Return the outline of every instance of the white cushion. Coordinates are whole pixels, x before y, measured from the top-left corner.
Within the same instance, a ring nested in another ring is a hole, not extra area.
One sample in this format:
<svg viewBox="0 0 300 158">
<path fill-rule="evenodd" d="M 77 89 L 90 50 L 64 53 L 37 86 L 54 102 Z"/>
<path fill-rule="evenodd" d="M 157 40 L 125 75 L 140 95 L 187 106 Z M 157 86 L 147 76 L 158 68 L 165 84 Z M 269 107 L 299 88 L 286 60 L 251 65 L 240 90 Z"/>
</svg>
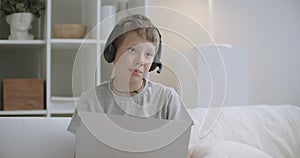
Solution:
<svg viewBox="0 0 300 158">
<path fill-rule="evenodd" d="M 198 108 L 188 110 L 194 121 L 194 125 L 191 132 L 190 147 L 196 146 L 206 142 L 225 141 L 231 141 L 238 142 L 252 146 L 274 157 L 283 158 L 299 158 L 300 152 L 300 139 L 299 135 L 300 127 L 300 108 L 292 105 L 251 105 L 247 106 L 238 106 L 224 107 L 220 115 L 212 108 Z M 209 109 L 209 112 L 206 111 Z"/>
<path fill-rule="evenodd" d="M 190 150 L 192 150 L 191 158 L 272 158 L 272 157 L 254 147 L 244 144 L 236 142 L 230 141 L 219 141 L 217 142 L 203 143 L 199 145 L 194 147 Z"/>
</svg>

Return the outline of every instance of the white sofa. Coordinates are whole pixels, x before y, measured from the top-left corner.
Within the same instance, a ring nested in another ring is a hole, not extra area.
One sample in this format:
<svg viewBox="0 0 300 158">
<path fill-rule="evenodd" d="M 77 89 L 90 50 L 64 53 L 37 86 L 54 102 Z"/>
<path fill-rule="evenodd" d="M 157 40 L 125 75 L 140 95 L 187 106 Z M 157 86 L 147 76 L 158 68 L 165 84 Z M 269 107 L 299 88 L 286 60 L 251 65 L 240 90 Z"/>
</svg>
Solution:
<svg viewBox="0 0 300 158">
<path fill-rule="evenodd" d="M 59 117 L 55 118 L 37 117 L 0 117 L 0 158 L 73 158 L 75 149 L 75 136 L 67 131 L 66 132 L 66 128 L 71 118 L 63 118 Z"/>
<path fill-rule="evenodd" d="M 207 115 L 208 108 L 201 108 L 187 109 L 193 119 L 194 123 L 191 134 L 190 147 L 194 149 L 193 158 L 217 158 L 217 156 L 225 157 L 227 156 L 233 158 L 245 158 L 247 157 L 256 158 L 260 157 L 252 154 L 258 154 L 262 157 L 285 158 L 300 158 L 300 110 L 299 106 L 289 105 L 245 105 L 241 106 L 224 107 L 220 115 L 216 124 L 210 123 L 217 119 L 214 117 L 206 117 L 211 115 Z M 26 117 L 0 117 L 0 158 L 73 158 L 75 147 L 75 136 L 65 130 L 71 118 L 56 118 L 36 117 L 32 118 Z M 207 123 L 214 126 L 212 129 L 203 123 L 204 118 Z M 208 133 L 206 129 L 211 129 Z M 214 114 L 212 110 L 210 114 Z"/>
</svg>

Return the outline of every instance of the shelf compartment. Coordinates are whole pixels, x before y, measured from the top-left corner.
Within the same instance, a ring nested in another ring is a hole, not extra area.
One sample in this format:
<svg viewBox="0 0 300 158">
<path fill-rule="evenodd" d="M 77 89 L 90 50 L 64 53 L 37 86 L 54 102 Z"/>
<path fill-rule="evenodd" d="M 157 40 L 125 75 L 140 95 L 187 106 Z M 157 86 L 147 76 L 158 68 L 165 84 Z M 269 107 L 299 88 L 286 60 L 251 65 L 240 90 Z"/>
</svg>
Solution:
<svg viewBox="0 0 300 158">
<path fill-rule="evenodd" d="M 72 0 L 71 4 L 69 0 L 59 0 L 55 1 L 52 1 L 52 10 L 51 15 L 52 27 L 57 24 L 81 24 L 86 26 L 87 28 L 86 35 L 88 35 L 87 38 L 92 39 L 96 39 L 97 37 L 97 29 L 95 29 L 97 25 L 97 11 L 98 1 L 96 0 Z M 66 9 L 65 6 L 67 6 L 73 9 Z"/>
<path fill-rule="evenodd" d="M 47 111 L 45 110 L 13 110 L 9 111 L 0 111 L 0 116 L 11 115 L 46 115 L 47 113 Z"/>
<path fill-rule="evenodd" d="M 63 46 L 61 47 L 57 45 L 52 49 L 51 56 L 51 89 L 50 98 L 56 96 L 72 97 L 74 96 L 78 97 L 84 91 L 93 87 L 95 84 L 93 79 L 95 78 L 95 69 L 97 69 L 97 57 L 98 59 L 97 50 L 97 45 L 91 44 L 83 45 L 79 48 L 70 48 L 68 43 L 67 46 Z M 76 46 L 79 47 L 80 45 Z"/>
<path fill-rule="evenodd" d="M 27 52 L 40 51 L 40 50 L 45 48 L 46 46 L 46 41 L 44 40 L 0 40 L 0 52 L 9 52 L 13 51 L 20 52 Z M 43 50 L 44 52 L 46 51 L 44 50 Z"/>
<path fill-rule="evenodd" d="M 77 50 L 75 49 L 55 49 L 57 50 L 51 52 L 51 96 L 68 96 L 66 97 L 72 96 L 72 78 L 73 64 L 76 57 Z"/>
<path fill-rule="evenodd" d="M 73 102 L 62 103 L 56 102 L 51 102 L 49 107 L 51 107 L 48 110 L 49 113 L 54 114 L 72 114 L 74 112 L 75 108 L 75 103 Z"/>
<path fill-rule="evenodd" d="M 2 47 L 2 44 L 0 47 L 0 71 L 1 75 L 0 79 L 3 78 L 45 78 L 46 68 L 46 51 L 44 46 L 38 46 L 34 45 L 34 46 L 14 47 Z"/>
<path fill-rule="evenodd" d="M 36 44 L 30 45 L 16 44 L 16 46 L 2 44 L 0 47 L 0 80 L 1 84 L 0 85 L 0 89 L 2 89 L 2 79 L 17 78 L 39 78 L 46 79 L 46 48 L 44 44 Z M 2 95 L 3 97 L 2 91 L 0 91 L 0 107 L 2 107 Z"/>
<path fill-rule="evenodd" d="M 75 108 L 75 102 L 79 100 L 79 97 L 70 97 L 56 96 L 52 96 L 50 100 L 51 102 L 51 108 L 49 110 L 51 114 L 72 114 L 74 112 Z"/>
<path fill-rule="evenodd" d="M 47 10 L 43 11 L 40 17 L 38 18 L 35 17 L 32 23 L 31 24 L 31 28 L 27 31 L 34 36 L 34 40 L 41 40 L 46 39 L 46 35 L 47 33 L 46 28 L 47 22 L 46 18 L 47 14 Z M 10 32 L 10 27 L 8 23 L 7 23 L 5 19 L 5 15 L 2 13 L 0 16 L 0 40 L 6 40 L 9 38 Z M 9 41 L 14 41 L 12 40 L 11 40 Z M 48 0 L 44 0 L 46 1 Z M 29 39 L 28 41 L 30 41 Z"/>
</svg>

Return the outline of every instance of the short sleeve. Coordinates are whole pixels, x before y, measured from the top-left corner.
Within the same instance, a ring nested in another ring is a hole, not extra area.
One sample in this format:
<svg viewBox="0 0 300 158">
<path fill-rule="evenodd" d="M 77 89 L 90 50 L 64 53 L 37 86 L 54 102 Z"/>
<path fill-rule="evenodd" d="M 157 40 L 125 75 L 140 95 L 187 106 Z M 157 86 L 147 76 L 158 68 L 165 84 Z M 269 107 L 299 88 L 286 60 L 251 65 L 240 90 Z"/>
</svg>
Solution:
<svg viewBox="0 0 300 158">
<path fill-rule="evenodd" d="M 83 111 L 89 111 L 89 108 L 88 103 L 84 95 L 82 95 L 79 100 L 79 101 L 76 102 L 76 106 L 77 105 L 73 114 L 69 125 L 68 126 L 67 131 L 72 132 L 70 133 L 76 134 L 77 128 L 80 124 L 81 122 L 78 112 L 78 110 Z"/>
<path fill-rule="evenodd" d="M 171 119 L 180 121 L 184 121 L 188 122 L 191 121 L 192 123 L 192 120 L 185 107 L 182 101 L 176 91 L 172 88 L 169 89 L 171 89 L 168 104 L 168 118 Z"/>
</svg>

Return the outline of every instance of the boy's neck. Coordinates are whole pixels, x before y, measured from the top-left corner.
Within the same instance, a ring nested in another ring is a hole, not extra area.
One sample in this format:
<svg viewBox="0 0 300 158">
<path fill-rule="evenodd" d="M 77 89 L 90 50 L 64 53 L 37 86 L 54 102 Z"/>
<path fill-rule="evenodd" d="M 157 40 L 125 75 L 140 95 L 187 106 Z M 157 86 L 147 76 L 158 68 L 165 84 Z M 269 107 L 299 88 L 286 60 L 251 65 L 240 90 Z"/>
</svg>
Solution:
<svg viewBox="0 0 300 158">
<path fill-rule="evenodd" d="M 116 78 L 114 78 L 112 82 L 112 87 L 113 91 L 118 93 L 119 94 L 126 96 L 130 95 L 132 96 L 137 94 L 141 92 L 145 85 L 145 79 L 143 79 L 137 82 L 133 83 L 131 83 L 127 81 L 124 82 L 124 80 Z"/>
</svg>

